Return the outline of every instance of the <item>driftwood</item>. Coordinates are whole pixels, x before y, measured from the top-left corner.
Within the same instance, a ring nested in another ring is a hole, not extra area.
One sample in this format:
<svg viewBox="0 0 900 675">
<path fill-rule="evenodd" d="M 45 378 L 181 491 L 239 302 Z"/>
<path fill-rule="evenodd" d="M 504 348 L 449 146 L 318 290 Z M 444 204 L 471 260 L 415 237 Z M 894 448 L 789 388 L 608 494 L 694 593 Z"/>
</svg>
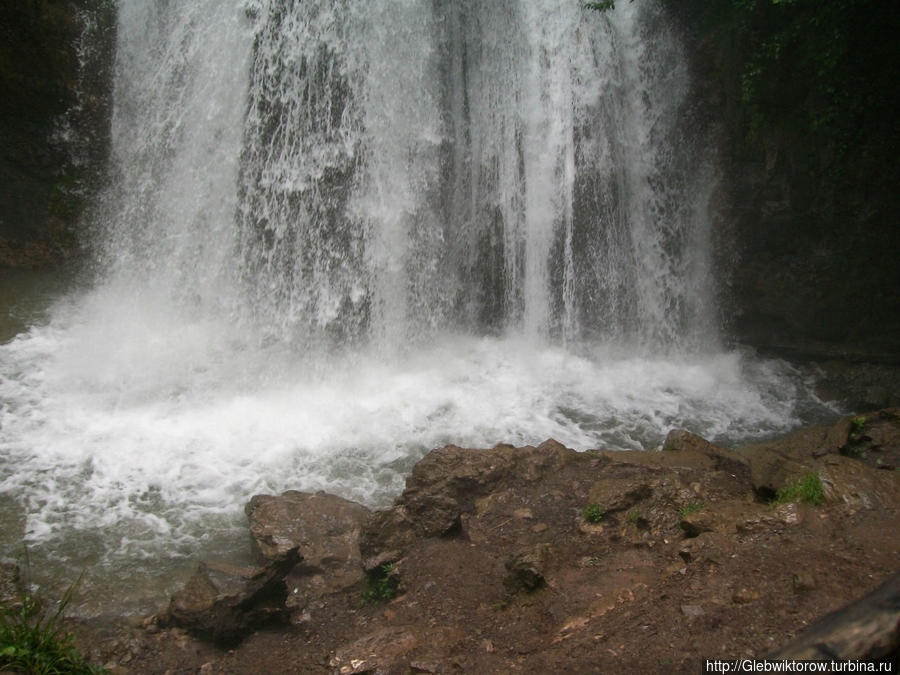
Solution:
<svg viewBox="0 0 900 675">
<path fill-rule="evenodd" d="M 896 574 L 866 596 L 824 617 L 813 624 L 796 639 L 776 652 L 767 655 L 766 659 L 827 660 L 892 660 L 896 662 L 900 651 L 900 574 Z"/>
</svg>

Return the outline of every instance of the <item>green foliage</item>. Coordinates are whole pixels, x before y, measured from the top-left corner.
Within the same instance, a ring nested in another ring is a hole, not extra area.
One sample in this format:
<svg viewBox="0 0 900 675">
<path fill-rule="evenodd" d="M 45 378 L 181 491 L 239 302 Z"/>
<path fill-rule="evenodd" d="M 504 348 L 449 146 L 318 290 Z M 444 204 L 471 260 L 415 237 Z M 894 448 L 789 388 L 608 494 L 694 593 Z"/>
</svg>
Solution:
<svg viewBox="0 0 900 675">
<path fill-rule="evenodd" d="M 778 490 L 774 502 L 776 505 L 793 502 L 817 505 L 823 503 L 825 498 L 824 489 L 818 474 L 810 472 L 786 484 Z"/>
<path fill-rule="evenodd" d="M 66 592 L 53 613 L 46 613 L 32 596 L 25 594 L 15 606 L 3 606 L 0 610 L 0 670 L 6 670 L 41 675 L 71 674 L 76 675 L 92 675 L 107 672 L 102 669 L 91 665 L 75 648 L 70 634 L 63 631 L 59 624 L 60 617 L 73 596 L 79 582 L 75 582 Z"/>
<path fill-rule="evenodd" d="M 398 580 L 394 572 L 393 564 L 385 564 L 368 573 L 365 585 L 361 593 L 361 605 L 368 605 L 389 601 L 397 595 Z"/>
<path fill-rule="evenodd" d="M 825 195 L 809 208 L 816 214 L 815 227 L 832 227 L 841 237 L 867 236 L 866 229 L 855 235 L 848 227 L 863 220 L 891 223 L 900 178 L 900 127 L 895 122 L 900 103 L 900 53 L 900 14 L 897 3 L 880 0 L 664 0 L 691 28 L 700 32 L 708 63 L 714 63 L 717 70 L 709 74 L 720 76 L 742 134 L 734 138 L 746 153 L 781 151 L 777 158 L 811 192 L 810 199 Z"/>
<path fill-rule="evenodd" d="M 595 524 L 601 522 L 605 514 L 601 507 L 596 504 L 588 504 L 582 509 L 581 516 L 584 521 Z"/>
<path fill-rule="evenodd" d="M 702 501 L 693 501 L 695 502 L 690 502 L 680 507 L 678 511 L 680 517 L 684 518 L 686 516 L 701 510 L 706 507 L 706 503 Z"/>
<path fill-rule="evenodd" d="M 641 519 L 641 514 L 638 508 L 632 508 L 627 515 L 628 521 L 635 524 Z"/>
<path fill-rule="evenodd" d="M 858 435 L 862 430 L 866 422 L 866 418 L 863 416 L 857 416 L 850 420 L 851 427 L 850 434 L 851 437 Z"/>
</svg>

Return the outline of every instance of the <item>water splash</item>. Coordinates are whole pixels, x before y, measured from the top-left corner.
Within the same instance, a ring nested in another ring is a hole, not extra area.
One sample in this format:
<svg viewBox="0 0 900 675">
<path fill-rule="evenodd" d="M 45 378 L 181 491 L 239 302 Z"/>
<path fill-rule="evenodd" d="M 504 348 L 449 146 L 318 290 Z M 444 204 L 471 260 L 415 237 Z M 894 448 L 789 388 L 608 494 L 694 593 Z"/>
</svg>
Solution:
<svg viewBox="0 0 900 675">
<path fill-rule="evenodd" d="M 96 585 L 160 598 L 163 592 L 133 588 L 136 575 L 171 586 L 179 580 L 168 561 L 232 549 L 245 539 L 240 507 L 253 493 L 322 488 L 374 506 L 396 496 L 411 465 L 429 449 L 451 442 L 469 446 L 538 443 L 550 437 L 576 448 L 656 448 L 670 427 L 685 427 L 723 443 L 784 431 L 800 422 L 799 404 L 815 400 L 791 368 L 718 348 L 706 209 L 713 173 L 680 115 L 690 89 L 677 42 L 654 3 L 626 3 L 604 16 L 553 0 L 424 3 L 417 1 L 121 0 L 115 91 L 112 179 L 97 212 L 98 280 L 92 289 L 59 300 L 48 320 L 0 347 L 0 491 L 19 503 L 7 525 L 23 517 L 32 555 L 50 566 L 89 565 L 105 571 Z"/>
</svg>

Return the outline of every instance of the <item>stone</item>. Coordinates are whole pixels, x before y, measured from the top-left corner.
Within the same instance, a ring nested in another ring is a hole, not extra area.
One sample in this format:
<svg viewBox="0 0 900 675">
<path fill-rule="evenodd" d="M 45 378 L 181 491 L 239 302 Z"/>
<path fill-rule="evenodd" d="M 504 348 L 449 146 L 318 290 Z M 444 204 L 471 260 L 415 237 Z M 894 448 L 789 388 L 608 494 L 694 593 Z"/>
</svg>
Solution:
<svg viewBox="0 0 900 675">
<path fill-rule="evenodd" d="M 416 464 L 406 482 L 406 487 L 391 509 L 373 513 L 363 526 L 360 536 L 360 548 L 365 569 L 371 570 L 382 564 L 399 559 L 404 548 L 417 538 L 456 536 L 461 533 L 463 516 L 476 513 L 480 500 L 494 492 L 498 492 L 521 481 L 532 482 L 551 472 L 557 471 L 570 462 L 582 461 L 580 454 L 550 439 L 536 447 L 528 446 L 517 448 L 507 445 L 499 445 L 490 450 L 467 449 L 451 445 L 432 451 Z"/>
<path fill-rule="evenodd" d="M 303 562 L 290 572 L 287 582 L 289 590 L 288 607 L 301 607 L 311 599 L 343 589 L 358 583 L 364 577 L 359 547 L 359 533 L 371 512 L 362 505 L 322 492 L 313 494 L 289 490 L 280 496 L 257 495 L 244 507 L 250 523 L 251 536 L 262 558 L 270 560 L 283 556 L 291 549 L 297 549 Z"/>
<path fill-rule="evenodd" d="M 810 572 L 804 571 L 793 573 L 792 580 L 792 585 L 794 593 L 804 593 L 813 590 L 818 586 L 815 577 Z"/>
<path fill-rule="evenodd" d="M 686 537 L 692 538 L 696 537 L 705 532 L 713 531 L 715 523 L 715 516 L 708 511 L 702 510 L 682 516 L 679 525 L 684 532 Z"/>
<path fill-rule="evenodd" d="M 512 594 L 523 591 L 530 592 L 538 589 L 546 584 L 545 574 L 548 560 L 551 550 L 549 544 L 541 544 L 519 553 L 508 560 L 505 564 L 508 573 L 504 580 L 504 586 L 508 593 Z"/>
<path fill-rule="evenodd" d="M 411 629 L 403 627 L 389 627 L 374 632 L 336 650 L 328 665 L 341 675 L 359 675 L 386 671 L 393 672 L 403 657 L 418 646 L 419 642 L 415 634 Z"/>
<path fill-rule="evenodd" d="M 701 454 L 713 460 L 715 470 L 728 472 L 740 476 L 746 475 L 749 470 L 746 460 L 741 454 L 716 446 L 700 436 L 682 429 L 673 429 L 667 435 L 662 448 L 663 452 L 681 452 Z"/>
<path fill-rule="evenodd" d="M 173 595 L 167 610 L 159 619 L 159 624 L 183 628 L 195 636 L 223 645 L 236 644 L 248 633 L 260 626 L 274 622 L 282 622 L 287 620 L 285 577 L 296 566 L 300 559 L 297 549 L 291 549 L 285 555 L 275 559 L 256 571 L 249 579 L 237 578 L 218 579 L 218 584 L 213 582 L 210 569 L 202 563 L 183 589 Z"/>
<path fill-rule="evenodd" d="M 689 605 L 681 605 L 680 609 L 682 613 L 686 616 L 691 617 L 698 617 L 702 616 L 706 613 L 701 606 L 697 605 Z"/>
</svg>

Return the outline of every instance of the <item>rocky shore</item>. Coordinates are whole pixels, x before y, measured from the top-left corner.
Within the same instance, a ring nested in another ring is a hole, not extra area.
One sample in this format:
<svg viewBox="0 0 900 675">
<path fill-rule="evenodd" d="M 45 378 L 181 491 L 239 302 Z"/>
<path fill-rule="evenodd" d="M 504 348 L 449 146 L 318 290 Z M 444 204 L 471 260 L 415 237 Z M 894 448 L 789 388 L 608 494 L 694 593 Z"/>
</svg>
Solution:
<svg viewBox="0 0 900 675">
<path fill-rule="evenodd" d="M 253 498 L 246 507 L 250 532 L 261 563 L 257 569 L 233 569 L 208 560 L 162 613 L 139 621 L 74 625 L 79 644 L 92 659 L 115 673 L 395 673 L 697 672 L 703 659 L 780 656 L 897 658 L 900 629 L 898 566 L 900 559 L 900 409 L 887 409 L 842 420 L 833 427 L 804 428 L 783 439 L 728 451 L 685 431 L 671 431 L 662 452 L 575 452 L 550 439 L 536 447 L 477 450 L 448 446 L 429 453 L 415 467 L 391 509 L 375 512 L 332 495 L 294 492 Z M 810 641 L 808 630 L 817 620 L 880 587 L 874 600 L 831 617 Z"/>
</svg>

